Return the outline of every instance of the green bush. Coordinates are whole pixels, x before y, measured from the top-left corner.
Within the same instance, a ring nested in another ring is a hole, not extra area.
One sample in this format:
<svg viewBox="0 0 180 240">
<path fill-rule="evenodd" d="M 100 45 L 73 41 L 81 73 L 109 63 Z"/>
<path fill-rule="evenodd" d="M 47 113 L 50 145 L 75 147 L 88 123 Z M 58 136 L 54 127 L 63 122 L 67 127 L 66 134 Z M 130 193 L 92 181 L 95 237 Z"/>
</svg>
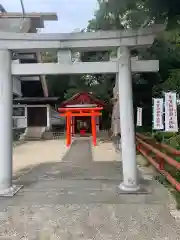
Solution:
<svg viewBox="0 0 180 240">
<path fill-rule="evenodd" d="M 165 142 L 169 140 L 170 138 L 175 137 L 176 137 L 177 134 L 176 133 L 166 132 L 156 132 L 152 134 L 154 135 L 153 136 L 157 141 L 161 142 L 165 141 Z"/>
<path fill-rule="evenodd" d="M 180 146 L 180 134 L 177 134 L 176 136 L 176 140 L 179 146 Z"/>
<path fill-rule="evenodd" d="M 135 130 L 136 128 L 136 132 L 143 133 L 143 134 L 149 132 L 151 133 L 151 127 L 146 126 L 144 127 L 137 127 L 136 125 Z"/>
</svg>

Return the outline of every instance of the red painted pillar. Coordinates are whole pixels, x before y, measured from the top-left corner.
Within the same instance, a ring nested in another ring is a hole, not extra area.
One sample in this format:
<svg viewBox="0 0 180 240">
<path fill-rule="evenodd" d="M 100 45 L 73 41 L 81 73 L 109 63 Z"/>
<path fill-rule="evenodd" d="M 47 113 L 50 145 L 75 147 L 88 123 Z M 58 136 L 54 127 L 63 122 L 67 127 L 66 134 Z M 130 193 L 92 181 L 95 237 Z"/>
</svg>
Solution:
<svg viewBox="0 0 180 240">
<path fill-rule="evenodd" d="M 93 145 L 96 146 L 97 145 L 96 136 L 96 123 L 95 116 L 91 116 L 91 121 L 92 133 Z"/>
<path fill-rule="evenodd" d="M 67 114 L 66 121 L 66 143 L 67 147 L 69 147 L 71 143 L 71 115 L 69 114 Z"/>
<path fill-rule="evenodd" d="M 76 134 L 75 133 L 75 117 L 72 117 L 72 135 Z"/>
</svg>

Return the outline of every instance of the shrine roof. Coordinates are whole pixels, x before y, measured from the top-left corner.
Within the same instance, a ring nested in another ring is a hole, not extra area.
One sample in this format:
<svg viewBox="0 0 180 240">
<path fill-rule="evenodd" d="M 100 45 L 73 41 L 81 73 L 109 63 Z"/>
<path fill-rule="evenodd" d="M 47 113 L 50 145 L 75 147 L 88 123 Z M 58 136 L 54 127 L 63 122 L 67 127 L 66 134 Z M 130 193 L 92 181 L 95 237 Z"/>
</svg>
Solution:
<svg viewBox="0 0 180 240">
<path fill-rule="evenodd" d="M 19 104 L 17 103 L 22 104 L 50 104 L 57 103 L 59 102 L 59 98 L 57 97 L 19 97 L 21 98 L 17 98 L 13 99 L 13 104 Z"/>
<path fill-rule="evenodd" d="M 75 105 L 82 105 L 80 106 L 87 105 L 96 105 L 100 107 L 104 107 L 106 104 L 102 101 L 98 99 L 94 96 L 93 95 L 93 94 L 85 92 L 82 92 L 78 93 L 74 95 L 70 98 L 63 102 L 62 103 L 60 107 L 68 107 L 70 105 L 74 105 L 75 108 Z"/>
</svg>

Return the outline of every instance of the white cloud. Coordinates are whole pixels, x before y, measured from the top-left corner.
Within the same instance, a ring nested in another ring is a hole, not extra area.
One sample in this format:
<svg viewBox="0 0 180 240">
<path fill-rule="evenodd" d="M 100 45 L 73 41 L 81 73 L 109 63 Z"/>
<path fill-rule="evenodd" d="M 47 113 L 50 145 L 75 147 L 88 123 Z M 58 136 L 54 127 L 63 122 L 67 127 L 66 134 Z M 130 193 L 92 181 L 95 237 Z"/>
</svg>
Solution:
<svg viewBox="0 0 180 240">
<path fill-rule="evenodd" d="M 86 27 L 88 23 L 88 19 L 89 21 L 93 16 L 95 10 L 97 6 L 97 0 L 23 0 L 26 12 L 56 12 L 58 15 L 58 22 L 50 22 L 46 23 L 46 26 L 45 31 L 48 32 L 70 32 L 77 28 L 81 29 Z M 1 4 L 4 6 L 7 11 L 13 12 L 17 12 L 21 11 L 21 7 L 20 0 L 1 0 Z"/>
</svg>

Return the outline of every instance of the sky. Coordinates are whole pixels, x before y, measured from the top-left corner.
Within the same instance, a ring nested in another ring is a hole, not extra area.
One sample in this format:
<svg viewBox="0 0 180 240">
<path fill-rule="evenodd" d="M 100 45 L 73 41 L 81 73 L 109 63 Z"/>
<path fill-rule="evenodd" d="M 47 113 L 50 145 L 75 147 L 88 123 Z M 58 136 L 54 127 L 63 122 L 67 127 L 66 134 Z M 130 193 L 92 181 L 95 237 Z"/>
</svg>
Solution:
<svg viewBox="0 0 180 240">
<path fill-rule="evenodd" d="M 89 20 L 93 18 L 94 12 L 97 8 L 97 0 L 23 0 L 26 13 L 27 12 L 56 12 L 58 16 L 58 21 L 50 22 L 46 22 L 45 24 L 45 28 L 42 32 L 71 32 L 75 30 L 76 29 L 82 29 L 86 27 L 88 23 Z M 0 0 L 0 2 L 8 12 L 22 12 L 21 7 L 20 0 Z"/>
</svg>

